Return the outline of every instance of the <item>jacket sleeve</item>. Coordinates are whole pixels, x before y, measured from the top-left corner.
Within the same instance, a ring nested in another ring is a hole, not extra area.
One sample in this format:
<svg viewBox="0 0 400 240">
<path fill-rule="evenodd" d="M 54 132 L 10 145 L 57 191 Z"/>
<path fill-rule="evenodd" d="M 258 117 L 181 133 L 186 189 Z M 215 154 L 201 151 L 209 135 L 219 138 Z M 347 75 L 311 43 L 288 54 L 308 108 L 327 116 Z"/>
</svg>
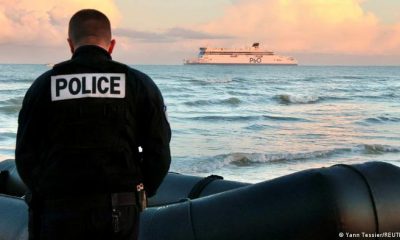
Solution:
<svg viewBox="0 0 400 240">
<path fill-rule="evenodd" d="M 21 110 L 20 109 L 18 120 L 18 127 L 16 141 L 15 158 L 17 170 L 21 178 L 30 190 L 33 190 L 34 184 L 34 172 L 38 170 L 40 149 L 42 132 L 42 126 L 46 123 L 42 121 L 46 119 L 41 112 L 42 107 L 39 102 L 42 97 L 39 90 L 40 84 L 37 79 L 27 92 L 24 98 Z"/>
<path fill-rule="evenodd" d="M 144 87 L 139 94 L 143 96 L 140 108 L 141 121 L 139 121 L 141 126 L 139 126 L 141 134 L 140 143 L 142 150 L 143 159 L 141 169 L 145 187 L 147 194 L 150 197 L 154 195 L 168 172 L 171 162 L 170 149 L 169 145 L 171 137 L 171 131 L 169 123 L 166 116 L 166 107 L 164 104 L 163 98 L 158 88 L 149 77 L 146 76 Z"/>
</svg>

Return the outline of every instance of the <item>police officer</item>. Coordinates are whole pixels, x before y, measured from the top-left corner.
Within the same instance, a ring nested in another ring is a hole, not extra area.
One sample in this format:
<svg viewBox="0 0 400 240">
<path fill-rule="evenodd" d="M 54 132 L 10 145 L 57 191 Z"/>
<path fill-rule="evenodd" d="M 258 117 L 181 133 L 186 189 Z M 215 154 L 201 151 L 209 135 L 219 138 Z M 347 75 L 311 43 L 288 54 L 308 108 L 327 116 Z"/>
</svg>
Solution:
<svg viewBox="0 0 400 240">
<path fill-rule="evenodd" d="M 111 37 L 111 29 L 109 20 L 103 13 L 92 9 L 84 9 L 74 14 L 69 22 L 68 43 L 73 54 L 71 60 L 60 63 L 36 79 L 26 94 L 19 116 L 16 150 L 16 163 L 19 174 L 30 190 L 27 200 L 29 207 L 29 239 L 136 239 L 140 209 L 145 208 L 146 196 L 153 196 L 168 171 L 170 164 L 170 151 L 169 146 L 171 131 L 165 113 L 166 108 L 161 94 L 154 82 L 144 73 L 112 60 L 110 55 L 116 42 Z"/>
</svg>

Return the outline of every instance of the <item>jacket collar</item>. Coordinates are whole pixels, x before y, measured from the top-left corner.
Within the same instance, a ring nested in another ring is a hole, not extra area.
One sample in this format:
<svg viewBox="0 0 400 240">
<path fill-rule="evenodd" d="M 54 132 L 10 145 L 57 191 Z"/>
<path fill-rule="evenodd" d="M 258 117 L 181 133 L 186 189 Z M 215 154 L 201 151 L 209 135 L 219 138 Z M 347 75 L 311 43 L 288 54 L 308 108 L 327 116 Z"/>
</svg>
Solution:
<svg viewBox="0 0 400 240">
<path fill-rule="evenodd" d="M 104 49 L 98 46 L 94 45 L 86 45 L 80 47 L 75 50 L 72 56 L 72 59 L 74 59 L 78 57 L 86 57 L 84 56 L 90 57 L 103 58 L 109 60 L 111 60 L 112 59 L 110 54 Z"/>
</svg>

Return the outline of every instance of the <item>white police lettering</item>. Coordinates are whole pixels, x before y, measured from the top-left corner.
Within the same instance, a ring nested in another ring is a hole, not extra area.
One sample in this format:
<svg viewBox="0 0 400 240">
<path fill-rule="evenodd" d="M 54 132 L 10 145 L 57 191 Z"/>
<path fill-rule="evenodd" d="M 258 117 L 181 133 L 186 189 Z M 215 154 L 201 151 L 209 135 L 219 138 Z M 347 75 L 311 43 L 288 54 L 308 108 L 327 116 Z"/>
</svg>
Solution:
<svg viewBox="0 0 400 240">
<path fill-rule="evenodd" d="M 57 101 L 62 100 L 82 98 L 90 97 L 103 98 L 125 98 L 125 74 L 121 73 L 84 73 L 86 74 L 81 74 L 59 75 L 51 77 L 51 95 L 52 101 Z"/>
</svg>

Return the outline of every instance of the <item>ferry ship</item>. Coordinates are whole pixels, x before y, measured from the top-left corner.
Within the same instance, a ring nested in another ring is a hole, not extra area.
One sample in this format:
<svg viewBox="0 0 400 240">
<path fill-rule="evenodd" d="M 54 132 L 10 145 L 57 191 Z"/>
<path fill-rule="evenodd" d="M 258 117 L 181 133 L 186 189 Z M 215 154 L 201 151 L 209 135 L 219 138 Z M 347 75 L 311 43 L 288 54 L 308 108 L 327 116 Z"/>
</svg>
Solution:
<svg viewBox="0 0 400 240">
<path fill-rule="evenodd" d="M 298 65 L 297 60 L 292 57 L 286 56 L 275 55 L 275 52 L 260 49 L 260 43 L 253 43 L 252 47 L 241 49 L 217 48 L 200 47 L 200 51 L 197 58 L 191 59 L 184 59 L 184 65 L 208 64 L 209 65 L 245 65 Z"/>
</svg>

